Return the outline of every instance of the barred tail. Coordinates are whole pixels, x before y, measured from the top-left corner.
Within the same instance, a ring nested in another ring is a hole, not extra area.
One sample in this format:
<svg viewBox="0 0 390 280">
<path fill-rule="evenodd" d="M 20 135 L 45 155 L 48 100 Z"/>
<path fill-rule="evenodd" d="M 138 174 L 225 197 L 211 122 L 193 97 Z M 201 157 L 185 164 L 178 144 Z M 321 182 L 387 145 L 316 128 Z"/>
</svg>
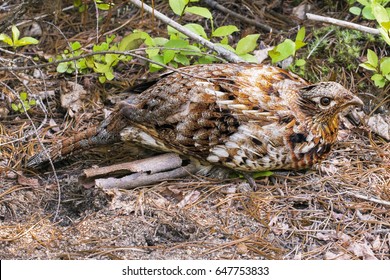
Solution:
<svg viewBox="0 0 390 280">
<path fill-rule="evenodd" d="M 31 168 L 36 168 L 50 161 L 57 162 L 62 160 L 81 150 L 87 150 L 93 147 L 119 142 L 120 140 L 120 131 L 125 127 L 125 123 L 122 117 L 117 115 L 114 115 L 105 120 L 100 126 L 90 128 L 82 132 L 76 134 L 53 145 L 45 150 L 38 153 L 29 158 L 26 164 L 26 167 Z"/>
</svg>

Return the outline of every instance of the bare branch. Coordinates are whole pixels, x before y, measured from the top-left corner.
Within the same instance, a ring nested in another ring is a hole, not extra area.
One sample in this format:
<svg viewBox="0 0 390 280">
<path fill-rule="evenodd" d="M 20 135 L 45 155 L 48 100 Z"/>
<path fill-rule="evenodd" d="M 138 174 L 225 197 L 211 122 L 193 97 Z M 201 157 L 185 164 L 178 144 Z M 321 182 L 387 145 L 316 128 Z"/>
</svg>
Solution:
<svg viewBox="0 0 390 280">
<path fill-rule="evenodd" d="M 305 14 L 309 20 L 318 21 L 328 23 L 335 25 L 357 30 L 367 33 L 373 34 L 375 35 L 379 35 L 380 33 L 378 29 L 368 27 L 353 23 L 346 21 L 336 19 L 328 17 L 321 16 L 309 13 Z"/>
</svg>

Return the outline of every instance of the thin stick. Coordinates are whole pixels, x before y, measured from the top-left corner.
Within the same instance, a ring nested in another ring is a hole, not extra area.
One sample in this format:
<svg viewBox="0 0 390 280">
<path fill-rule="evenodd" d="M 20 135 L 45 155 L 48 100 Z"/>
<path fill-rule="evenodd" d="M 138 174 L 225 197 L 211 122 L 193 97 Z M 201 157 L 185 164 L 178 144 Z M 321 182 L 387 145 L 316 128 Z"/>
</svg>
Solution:
<svg viewBox="0 0 390 280">
<path fill-rule="evenodd" d="M 309 13 L 305 14 L 309 20 L 324 22 L 339 26 L 357 30 L 368 33 L 376 35 L 380 35 L 380 31 L 377 29 L 364 26 L 346 21 L 336 19 L 328 17 L 321 16 Z"/>
<path fill-rule="evenodd" d="M 129 162 L 102 167 L 96 168 L 90 168 L 83 171 L 86 178 L 99 177 L 109 174 L 122 172 L 131 173 L 137 173 L 135 172 L 153 174 L 158 172 L 170 170 L 181 167 L 182 163 L 182 159 L 177 154 L 171 153 L 167 153 L 149 158 Z"/>
<path fill-rule="evenodd" d="M 380 204 L 388 206 L 390 206 L 390 201 L 385 201 L 377 198 L 371 197 L 364 195 L 359 194 L 348 191 L 346 193 L 357 198 L 369 201 Z"/>
<path fill-rule="evenodd" d="M 156 173 L 151 174 L 139 172 L 126 176 L 119 178 L 113 178 L 95 179 L 95 186 L 99 188 L 108 189 L 116 188 L 127 189 L 137 188 L 136 187 L 149 185 L 164 181 L 183 177 L 199 171 L 199 167 L 194 164 L 190 164 L 184 167 L 179 167 L 175 169 Z"/>
<path fill-rule="evenodd" d="M 273 32 L 273 29 L 269 26 L 265 24 L 261 23 L 256 20 L 250 19 L 227 8 L 219 4 L 215 1 L 211 0 L 203 0 L 203 2 L 212 8 L 220 11 L 230 15 L 238 19 L 251 25 L 253 25 L 261 29 L 266 32 Z"/>
<path fill-rule="evenodd" d="M 234 53 L 220 46 L 216 45 L 200 36 L 191 31 L 174 21 L 164 15 L 146 4 L 139 0 L 130 0 L 130 2 L 149 13 L 152 14 L 154 13 L 154 16 L 166 24 L 169 25 L 175 29 L 208 48 L 216 52 L 230 62 L 237 63 L 245 61 Z"/>
</svg>

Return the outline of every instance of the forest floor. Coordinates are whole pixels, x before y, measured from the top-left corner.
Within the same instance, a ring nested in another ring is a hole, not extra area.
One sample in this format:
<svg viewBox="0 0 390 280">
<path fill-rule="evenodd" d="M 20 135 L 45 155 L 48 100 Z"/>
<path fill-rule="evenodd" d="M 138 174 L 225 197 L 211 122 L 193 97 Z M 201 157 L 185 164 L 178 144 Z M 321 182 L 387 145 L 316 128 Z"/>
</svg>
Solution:
<svg viewBox="0 0 390 280">
<path fill-rule="evenodd" d="M 351 59 L 356 66 L 348 67 L 337 54 L 337 48 L 351 48 L 339 40 L 346 39 L 343 32 L 356 36 L 357 31 L 344 31 L 337 28 L 327 37 L 327 45 L 320 49 L 323 37 L 331 28 L 321 23 L 298 19 L 291 1 L 267 1 L 267 5 L 259 1 L 237 1 L 225 0 L 218 3 L 248 17 L 256 17 L 279 32 L 267 33 L 217 10 L 212 10 L 216 26 L 234 24 L 241 30 L 240 37 L 253 33 L 259 33 L 263 44 L 274 46 L 286 38 L 294 38 L 299 26 L 306 26 L 307 53 L 317 48 L 307 62 L 304 78 L 314 81 L 336 80 L 358 94 L 367 105 L 364 112 L 356 113 L 364 119 L 356 124 L 343 116 L 338 141 L 331 154 L 324 162 L 310 170 L 299 172 L 275 172 L 274 176 L 257 179 L 257 190 L 253 190 L 244 179 L 218 180 L 194 176 L 128 190 L 89 188 L 78 182 L 84 168 L 129 161 L 129 155 L 134 151 L 122 144 L 97 149 L 74 156 L 56 166 L 37 171 L 24 168 L 25 159 L 35 153 L 38 141 L 31 124 L 40 128 L 39 133 L 46 146 L 102 120 L 106 110 L 111 110 L 119 98 L 127 97 L 120 92 L 155 75 L 148 72 L 148 64 L 138 58 L 115 67 L 115 79 L 102 84 L 98 82 L 96 74 L 74 76 L 56 73 L 55 66 L 45 68 L 1 71 L 0 122 L 0 259 L 390 259 L 390 142 L 372 132 L 364 118 L 388 115 L 388 88 L 378 90 L 371 84 L 368 73 L 357 67 L 371 43 L 362 42 L 364 35 L 358 35 L 355 43 L 358 48 L 359 57 Z M 37 57 L 41 62 L 62 53 L 69 42 L 79 41 L 83 46 L 94 45 L 96 37 L 96 11 L 92 5 L 87 12 L 81 13 L 74 9 L 60 10 L 71 5 L 74 1 L 55 1 L 50 4 L 39 1 L 30 1 L 27 7 L 20 8 L 15 0 L 11 7 L 0 10 L 1 32 L 9 34 L 10 21 L 17 24 L 29 19 L 40 17 L 33 26 L 31 21 L 20 26 L 23 35 L 39 38 L 39 45 L 26 47 L 16 54 L 0 49 L 0 67 L 9 66 L 11 60 L 19 66 L 31 65 L 26 56 Z M 120 38 L 137 28 L 155 36 L 167 37 L 166 26 L 148 14 L 124 1 L 116 1 L 110 12 L 100 11 L 99 34 L 115 34 Z M 67 81 L 79 83 L 87 93 L 79 100 L 77 112 L 73 115 L 60 106 L 61 91 L 66 91 Z M 327 1 L 311 1 L 310 12 L 365 24 L 371 24 L 350 15 L 347 7 L 340 4 L 330 7 L 322 3 Z M 28 114 L 12 112 L 11 103 L 17 102 L 15 92 L 26 91 L 27 86 L 31 97 L 35 96 L 43 99 L 48 112 L 43 112 L 39 106 L 33 106 Z M 166 1 L 155 1 L 157 10 L 176 20 Z M 193 16 L 183 16 L 182 22 L 194 22 L 207 26 L 206 20 Z"/>
</svg>

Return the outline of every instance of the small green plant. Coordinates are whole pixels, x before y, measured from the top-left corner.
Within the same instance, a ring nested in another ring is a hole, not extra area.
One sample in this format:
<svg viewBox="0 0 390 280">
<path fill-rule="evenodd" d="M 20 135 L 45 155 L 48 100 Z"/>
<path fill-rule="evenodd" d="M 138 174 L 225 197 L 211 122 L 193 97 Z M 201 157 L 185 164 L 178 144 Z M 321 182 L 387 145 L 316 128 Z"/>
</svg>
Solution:
<svg viewBox="0 0 390 280">
<path fill-rule="evenodd" d="M 40 42 L 36 39 L 31 37 L 27 37 L 19 38 L 20 36 L 20 32 L 18 28 L 14 25 L 13 25 L 11 29 L 12 34 L 12 38 L 4 33 L 0 34 L 0 41 L 2 41 L 15 49 L 18 47 L 20 47 L 32 44 L 37 44 Z"/>
<path fill-rule="evenodd" d="M 390 8 L 385 6 L 390 3 L 390 0 L 358 0 L 356 1 L 350 1 L 352 5 L 357 2 L 364 6 L 364 9 L 356 6 L 350 7 L 350 12 L 356 15 L 362 15 L 366 19 L 371 20 L 375 20 L 379 24 L 378 29 L 384 41 L 390 46 Z M 376 53 L 371 50 L 368 50 L 367 57 L 367 61 L 359 65 L 364 68 L 374 72 L 371 78 L 374 82 L 377 87 L 381 88 L 388 84 L 390 80 L 390 57 L 383 57 L 379 59 Z"/>
<path fill-rule="evenodd" d="M 96 73 L 100 74 L 98 79 L 102 83 L 106 82 L 106 80 L 112 80 L 114 77 L 114 67 L 121 61 L 128 61 L 132 59 L 132 57 L 113 53 L 109 53 L 105 54 L 98 54 L 84 58 L 80 58 L 75 61 L 60 62 L 57 67 L 57 72 L 70 74 L 75 72 L 76 70 L 83 74 L 87 73 L 92 70 Z M 142 37 L 142 34 L 137 34 L 135 37 L 133 33 L 128 36 L 124 37 L 120 43 L 113 43 L 115 35 L 106 38 L 106 41 L 92 47 L 94 52 L 111 51 L 124 51 L 139 47 L 140 42 L 136 39 Z M 70 50 L 65 50 L 62 55 L 57 56 L 57 60 L 61 60 L 76 57 L 81 55 L 84 53 L 79 42 L 73 42 L 70 46 Z"/>
<path fill-rule="evenodd" d="M 301 27 L 297 33 L 295 41 L 293 41 L 290 39 L 286 39 L 271 50 L 268 53 L 272 60 L 272 63 L 276 63 L 286 59 L 287 58 L 291 56 L 295 56 L 297 50 L 298 50 L 306 45 L 304 41 L 305 35 L 305 27 Z M 301 59 L 295 62 L 296 65 L 300 67 L 306 64 L 305 60 Z"/>
<path fill-rule="evenodd" d="M 114 3 L 111 2 L 107 3 L 106 3 L 102 0 L 94 0 L 98 9 L 101 10 L 109 10 L 113 5 L 114 7 Z M 73 1 L 73 5 L 76 9 L 77 7 L 80 13 L 85 11 L 88 9 L 88 5 L 82 0 L 75 0 Z"/>
<path fill-rule="evenodd" d="M 34 99 L 30 99 L 28 96 L 27 92 L 21 92 L 19 98 L 19 102 L 17 103 L 13 103 L 11 104 L 11 108 L 16 112 L 23 113 L 31 109 L 31 107 L 36 105 L 36 100 Z"/>
<path fill-rule="evenodd" d="M 152 61 L 149 66 L 151 72 L 158 71 L 166 66 L 174 67 L 185 66 L 200 63 L 211 63 L 218 60 L 213 54 L 209 54 L 209 49 L 196 42 L 191 42 L 187 36 L 169 26 L 167 26 L 169 38 L 157 37 L 152 37 L 147 33 L 137 30 L 123 38 L 119 43 L 113 43 L 115 36 L 107 37 L 105 42 L 93 46 L 93 52 L 104 51 L 126 51 L 136 49 L 142 44 L 146 47 L 145 52 L 148 58 Z M 258 39 L 260 35 L 256 34 L 249 35 L 239 40 L 235 48 L 229 45 L 229 36 L 240 29 L 233 25 L 222 26 L 215 29 L 210 11 L 206 8 L 191 5 L 198 0 L 173 0 L 168 2 L 172 9 L 177 15 L 181 16 L 185 13 L 192 13 L 203 17 L 211 22 L 211 31 L 209 36 L 201 25 L 192 23 L 183 26 L 200 36 L 206 39 L 214 41 L 217 44 L 232 51 L 245 60 L 251 62 L 257 62 L 255 57 L 250 53 L 256 48 Z M 58 73 L 74 73 L 76 70 L 83 74 L 92 71 L 99 74 L 99 81 L 103 83 L 114 78 L 114 67 L 121 61 L 128 61 L 133 58 L 129 55 L 111 54 L 98 54 L 75 60 L 77 61 L 61 62 L 57 67 Z M 79 41 L 71 44 L 69 49 L 64 51 L 63 54 L 57 56 L 57 60 L 73 58 L 85 54 Z"/>
<path fill-rule="evenodd" d="M 144 42 L 149 48 L 146 52 L 149 59 L 157 62 L 160 64 L 150 64 L 150 72 L 158 71 L 163 68 L 161 64 L 173 67 L 184 66 L 198 63 L 203 64 L 217 61 L 216 57 L 212 55 L 204 55 L 209 51 L 205 47 L 198 43 L 194 43 L 189 40 L 187 36 L 169 26 L 167 26 L 169 39 L 160 37 L 154 38 L 150 38 Z M 169 3 L 172 10 L 175 14 L 181 17 L 186 13 L 194 14 L 202 17 L 211 22 L 211 34 L 208 35 L 202 25 L 191 23 L 184 25 L 185 28 L 206 39 L 214 41 L 219 45 L 235 53 L 248 62 L 257 62 L 255 57 L 250 54 L 256 47 L 259 34 L 251 34 L 241 39 L 234 49 L 229 43 L 229 36 L 240 29 L 233 25 L 221 26 L 215 30 L 211 12 L 207 8 L 191 5 L 198 0 L 170 0 Z"/>
<path fill-rule="evenodd" d="M 382 88 L 390 81 L 390 57 L 386 57 L 379 60 L 377 54 L 373 51 L 369 49 L 367 52 L 367 61 L 363 63 L 360 64 L 360 66 L 366 69 L 374 72 L 374 73 L 371 78 L 374 82 L 377 87 Z"/>
<path fill-rule="evenodd" d="M 375 12 L 374 10 L 378 9 L 378 5 L 381 6 L 385 7 L 390 1 L 390 0 L 373 0 L 375 1 L 369 0 L 350 0 L 349 3 L 351 5 L 355 4 L 357 2 L 364 6 L 363 8 L 358 6 L 351 6 L 349 10 L 352 14 L 360 16 L 361 15 L 366 19 L 370 20 L 374 20 L 376 19 Z"/>
</svg>

